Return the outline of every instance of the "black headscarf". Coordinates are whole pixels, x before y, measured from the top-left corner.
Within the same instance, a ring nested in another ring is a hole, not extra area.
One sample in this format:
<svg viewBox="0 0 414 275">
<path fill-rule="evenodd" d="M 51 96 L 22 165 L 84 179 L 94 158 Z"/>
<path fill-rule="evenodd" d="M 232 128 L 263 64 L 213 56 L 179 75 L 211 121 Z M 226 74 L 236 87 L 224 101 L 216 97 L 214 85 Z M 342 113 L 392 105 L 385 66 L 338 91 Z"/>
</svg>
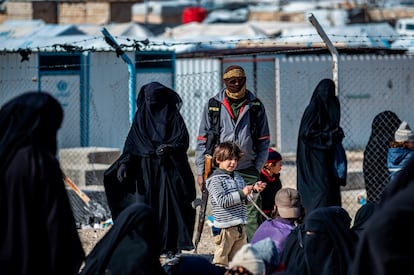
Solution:
<svg viewBox="0 0 414 275">
<path fill-rule="evenodd" d="M 182 101 L 176 92 L 169 88 L 157 82 L 152 82 L 141 87 L 136 103 L 137 107 L 137 112 L 124 146 L 124 153 L 139 156 L 155 156 L 157 147 L 163 144 L 166 144 L 177 147 L 181 147 L 175 152 L 185 154 L 188 148 L 189 140 L 187 129 L 179 112 Z"/>
<path fill-rule="evenodd" d="M 158 220 L 154 211 L 148 206 L 144 204 L 132 204 L 121 213 L 112 227 L 100 241 L 96 245 L 87 258 L 85 262 L 85 266 L 80 274 L 83 275 L 108 274 L 139 275 L 151 275 L 166 274 L 161 266 L 159 259 L 160 255 L 159 242 L 159 238 L 157 233 L 158 227 Z"/>
<path fill-rule="evenodd" d="M 285 245 L 281 255 L 280 261 L 284 265 L 286 272 L 290 272 L 287 274 L 296 274 L 307 275 L 308 273 L 306 266 L 304 244 L 305 230 L 304 227 L 306 226 L 302 223 L 292 230 L 290 234 L 286 237 Z"/>
<path fill-rule="evenodd" d="M 346 275 L 352 262 L 354 253 L 354 249 L 357 239 L 355 234 L 351 231 L 350 226 L 351 219 L 348 214 L 343 208 L 336 206 L 322 207 L 314 210 L 305 217 L 305 229 L 306 233 L 304 239 L 304 247 L 305 259 L 309 275 Z"/>
<path fill-rule="evenodd" d="M 375 116 L 372 123 L 370 136 L 364 152 L 363 165 L 363 173 L 367 195 L 367 202 L 378 202 L 381 198 L 383 191 L 389 182 L 389 171 L 387 167 L 387 160 L 388 148 L 391 141 L 393 141 L 395 133 L 401 123 L 401 121 L 395 113 L 391 111 L 383 111 Z"/>
<path fill-rule="evenodd" d="M 367 223 L 370 219 L 374 212 L 375 212 L 377 205 L 378 204 L 374 203 L 367 202 L 367 203 L 360 207 L 356 213 L 353 224 L 351 230 L 357 234 L 358 238 L 360 238 L 367 225 Z"/>
<path fill-rule="evenodd" d="M 8 165 L 8 160 L 13 157 L 15 152 L 20 148 L 29 144 L 48 151 L 54 155 L 56 154 L 57 147 L 56 134 L 61 125 L 63 118 L 63 111 L 59 103 L 48 94 L 36 92 L 28 92 L 11 100 L 2 106 L 0 120 L 0 159 L 5 161 L 0 162 L 0 174 L 1 176 Z"/>
<path fill-rule="evenodd" d="M 338 99 L 335 94 L 335 85 L 333 81 L 329 79 L 324 79 L 319 82 L 314 91 L 309 104 L 305 110 L 301 120 L 298 137 L 297 154 L 297 189 L 301 193 L 304 206 L 307 212 L 321 206 L 341 206 L 340 186 L 342 182 L 334 176 L 334 153 L 333 146 L 334 142 L 341 142 L 344 136 L 340 124 L 340 104 Z"/>
<path fill-rule="evenodd" d="M 77 274 L 83 260 L 84 252 L 79 238 L 71 208 L 56 155 L 56 136 L 63 119 L 63 111 L 59 103 L 50 94 L 37 92 L 28 92 L 16 97 L 5 104 L 0 110 L 0 217 L 1 221 L 0 230 L 0 261 L 1 273 L 8 274 Z"/>
<path fill-rule="evenodd" d="M 414 158 L 412 158 L 402 170 L 392 183 L 392 189 L 386 190 L 385 197 L 381 200 L 379 209 L 372 216 L 359 243 L 352 269 L 351 275 L 368 274 L 378 274 L 382 275 L 393 274 L 411 274 L 414 257 L 414 236 L 412 232 L 411 222 L 414 218 Z"/>
<path fill-rule="evenodd" d="M 151 206 L 157 214 L 160 226 L 160 240 L 162 252 L 170 251 L 175 252 L 182 250 L 191 250 L 193 246 L 192 239 L 195 220 L 195 211 L 190 204 L 195 198 L 196 193 L 194 176 L 188 161 L 187 150 L 189 146 L 189 135 L 184 121 L 179 111 L 179 107 L 182 102 L 177 93 L 171 89 L 157 82 L 152 82 L 141 87 L 137 100 L 137 111 L 125 143 L 122 155 L 105 173 L 104 181 L 107 198 L 112 214 L 115 218 L 122 210 L 133 202 L 140 201 Z M 116 171 L 121 164 L 127 165 L 127 178 L 120 183 L 116 176 Z"/>
</svg>

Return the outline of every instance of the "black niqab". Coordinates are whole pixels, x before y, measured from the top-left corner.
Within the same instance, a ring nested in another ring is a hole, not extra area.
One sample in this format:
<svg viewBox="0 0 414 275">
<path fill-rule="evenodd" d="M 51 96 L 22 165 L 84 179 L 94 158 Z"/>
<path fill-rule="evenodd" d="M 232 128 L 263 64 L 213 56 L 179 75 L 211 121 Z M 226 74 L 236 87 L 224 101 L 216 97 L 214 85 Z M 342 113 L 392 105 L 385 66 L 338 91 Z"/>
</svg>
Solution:
<svg viewBox="0 0 414 275">
<path fill-rule="evenodd" d="M 0 159 L 5 161 L 0 162 L 0 172 L 2 175 L 8 164 L 8 160 L 13 157 L 17 150 L 25 145 L 31 144 L 48 151 L 55 155 L 57 148 L 57 143 L 56 138 L 57 132 L 61 125 L 63 118 L 63 111 L 58 102 L 53 98 L 47 94 L 36 92 L 28 92 L 23 96 L 19 96 L 11 100 L 2 106 L 0 120 Z"/>
<path fill-rule="evenodd" d="M 340 126 L 340 104 L 338 99 L 335 94 L 335 85 L 333 81 L 329 79 L 323 79 L 319 83 L 314 91 L 309 104 L 304 111 L 300 125 L 298 137 L 297 154 L 297 189 L 301 193 L 305 210 L 309 212 L 318 207 L 325 206 L 341 206 L 340 185 L 344 183 L 334 175 L 334 150 L 333 146 L 334 142 L 342 142 L 343 136 L 343 132 Z"/>
<path fill-rule="evenodd" d="M 142 87 L 136 101 L 137 108 L 137 112 L 135 116 L 129 133 L 124 146 L 124 153 L 139 156 L 155 156 L 157 147 L 163 144 L 168 144 L 172 146 L 179 147 L 176 153 L 185 154 L 188 148 L 189 140 L 187 129 L 179 111 L 182 101 L 176 92 L 169 88 L 157 82 L 152 82 Z"/>
<path fill-rule="evenodd" d="M 364 152 L 363 165 L 363 173 L 367 195 L 367 202 L 379 202 L 385 188 L 389 182 L 390 174 L 387 165 L 388 146 L 390 146 L 390 142 L 394 140 L 394 135 L 396 131 L 401 123 L 401 121 L 395 113 L 391 111 L 383 111 L 375 116 L 372 123 L 370 136 Z"/>
<path fill-rule="evenodd" d="M 304 251 L 306 264 L 309 275 L 346 275 L 351 265 L 354 253 L 354 248 L 357 241 L 356 235 L 351 231 L 350 227 L 351 219 L 346 211 L 342 208 L 338 206 L 332 206 L 328 207 L 322 207 L 314 210 L 305 217 L 305 229 L 306 233 L 304 237 Z M 308 232 L 314 232 L 310 235 Z"/>
<path fill-rule="evenodd" d="M 142 204 L 133 204 L 120 213 L 115 223 L 106 234 L 95 246 L 85 261 L 85 266 L 80 274 L 83 275 L 108 274 L 138 275 L 153 275 L 166 274 L 161 266 L 159 259 L 160 253 L 159 238 L 157 233 L 158 227 L 158 220 L 156 214 L 148 205 Z"/>
<path fill-rule="evenodd" d="M 411 274 L 414 257 L 414 236 L 412 232 L 411 222 L 414 217 L 414 158 L 412 158 L 402 170 L 400 174 L 394 180 L 392 186 L 394 188 L 387 189 L 377 211 L 373 214 L 358 245 L 352 269 L 351 275 L 379 274 L 381 275 L 396 274 Z"/>
<path fill-rule="evenodd" d="M 160 240 L 162 252 L 170 251 L 174 252 L 193 249 L 192 239 L 195 220 L 195 211 L 190 204 L 195 198 L 195 180 L 188 161 L 187 151 L 189 146 L 189 134 L 183 119 L 179 111 L 179 107 L 182 102 L 177 93 L 171 89 L 157 82 L 153 82 L 142 86 L 137 99 L 137 111 L 132 125 L 124 145 L 123 153 L 117 161 L 105 172 L 104 183 L 110 209 L 115 218 L 123 209 L 132 203 L 140 201 L 151 206 L 157 214 L 160 226 Z M 116 176 L 116 172 L 121 163 L 127 166 L 127 178 L 120 183 Z"/>
<path fill-rule="evenodd" d="M 0 232 L 0 260 L 1 274 L 77 274 L 83 260 L 84 252 L 77 231 L 71 207 L 56 154 L 56 136 L 63 119 L 63 111 L 60 105 L 53 97 L 46 93 L 34 92 L 28 92 L 14 98 L 4 105 L 0 111 L 0 215 L 1 219 Z"/>
<path fill-rule="evenodd" d="M 374 213 L 378 204 L 374 203 L 367 202 L 367 203 L 359 208 L 355 215 L 354 221 L 351 230 L 360 238 L 366 227 L 369 220 Z"/>
</svg>

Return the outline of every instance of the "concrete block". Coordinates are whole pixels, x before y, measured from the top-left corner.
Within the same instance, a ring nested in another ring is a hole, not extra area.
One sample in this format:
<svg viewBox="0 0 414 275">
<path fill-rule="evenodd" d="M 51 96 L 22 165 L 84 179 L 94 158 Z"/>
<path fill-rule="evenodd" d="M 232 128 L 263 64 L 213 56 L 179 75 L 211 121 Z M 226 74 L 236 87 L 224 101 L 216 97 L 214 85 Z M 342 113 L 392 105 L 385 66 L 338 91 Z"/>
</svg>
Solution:
<svg viewBox="0 0 414 275">
<path fill-rule="evenodd" d="M 95 147 L 84 147 L 80 148 L 68 148 L 59 150 L 59 158 L 62 170 L 78 187 L 84 187 L 94 185 L 103 185 L 103 175 L 106 169 L 110 168 L 110 165 L 116 161 L 120 155 L 121 151 L 115 148 Z"/>
<path fill-rule="evenodd" d="M 59 150 L 59 159 L 62 167 L 66 167 L 77 166 L 84 164 L 88 164 L 92 163 L 99 164 L 111 164 L 119 157 L 121 152 L 120 149 L 115 148 L 97 147 L 79 147 L 77 148 L 67 148 Z"/>
<path fill-rule="evenodd" d="M 353 170 L 348 170 L 347 177 L 347 182 L 346 186 L 342 187 L 341 188 L 342 191 L 349 190 L 355 190 L 364 189 L 365 187 L 364 179 L 363 176 L 362 169 L 351 169 Z"/>
<path fill-rule="evenodd" d="M 108 169 L 110 165 L 104 164 L 84 164 L 82 165 L 74 166 L 67 168 L 62 167 L 63 172 L 80 188 L 84 188 L 90 186 L 103 186 L 103 178 L 104 172 Z"/>
</svg>

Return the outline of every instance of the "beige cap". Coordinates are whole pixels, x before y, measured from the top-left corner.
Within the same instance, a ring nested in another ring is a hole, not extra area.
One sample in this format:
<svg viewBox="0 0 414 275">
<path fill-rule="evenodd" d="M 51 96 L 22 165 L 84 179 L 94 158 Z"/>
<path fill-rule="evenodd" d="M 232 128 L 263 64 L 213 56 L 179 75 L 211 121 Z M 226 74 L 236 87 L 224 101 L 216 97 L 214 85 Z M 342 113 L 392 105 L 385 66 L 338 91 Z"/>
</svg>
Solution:
<svg viewBox="0 0 414 275">
<path fill-rule="evenodd" d="M 264 261 L 260 258 L 256 249 L 249 243 L 248 243 L 246 244 L 245 244 L 237 251 L 232 260 L 229 264 L 229 268 L 232 268 L 236 266 L 240 266 L 244 267 L 249 271 L 255 275 L 264 275 L 266 271 L 266 269 Z"/>
<path fill-rule="evenodd" d="M 285 218 L 297 218 L 301 216 L 301 211 L 302 205 L 301 198 L 299 193 L 296 189 L 290 188 L 281 188 L 276 194 L 275 198 L 275 202 L 280 217 Z"/>
</svg>

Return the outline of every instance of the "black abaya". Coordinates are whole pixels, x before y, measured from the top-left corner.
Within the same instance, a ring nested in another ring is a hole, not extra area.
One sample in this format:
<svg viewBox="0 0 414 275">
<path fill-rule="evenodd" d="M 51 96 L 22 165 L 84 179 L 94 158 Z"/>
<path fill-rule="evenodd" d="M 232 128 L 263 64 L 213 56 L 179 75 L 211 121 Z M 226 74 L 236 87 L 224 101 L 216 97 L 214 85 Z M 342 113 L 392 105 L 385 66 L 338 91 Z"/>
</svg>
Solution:
<svg viewBox="0 0 414 275">
<path fill-rule="evenodd" d="M 383 111 L 375 116 L 372 123 L 370 136 L 364 152 L 363 165 L 363 173 L 367 195 L 367 202 L 377 202 L 380 200 L 384 190 L 388 184 L 390 174 L 387 165 L 388 146 L 390 146 L 390 142 L 394 140 L 394 135 L 396 131 L 401 123 L 401 121 L 395 113 L 391 111 Z"/>
<path fill-rule="evenodd" d="M 305 221 L 304 252 L 307 269 L 309 275 L 346 275 L 350 268 L 354 254 L 357 237 L 355 233 L 350 228 L 351 219 L 346 211 L 342 208 L 338 206 L 332 206 L 328 207 L 322 207 L 314 210 L 305 217 Z"/>
<path fill-rule="evenodd" d="M 333 144 L 337 142 L 341 143 L 344 136 L 340 123 L 340 104 L 338 99 L 335 95 L 335 85 L 333 81 L 329 79 L 325 79 L 320 81 L 314 91 L 310 102 L 303 114 L 299 129 L 297 149 L 297 188 L 302 197 L 304 207 L 308 213 L 317 207 L 326 206 L 341 206 L 340 186 L 345 185 L 346 179 L 342 180 L 335 177 L 334 172 L 334 149 Z"/>
<path fill-rule="evenodd" d="M 359 208 L 355 215 L 353 225 L 351 229 L 357 236 L 359 238 L 361 237 L 370 219 L 375 211 L 377 204 L 375 203 L 369 203 L 369 202 Z"/>
<path fill-rule="evenodd" d="M 135 274 L 146 275 L 156 275 L 165 274 L 163 269 L 159 260 L 160 253 L 159 248 L 159 240 L 157 232 L 158 228 L 158 219 L 154 212 L 148 205 L 142 204 L 133 204 L 121 212 L 114 224 L 102 239 L 98 242 L 85 261 L 85 266 L 80 275 L 111 274 L 116 274 L 131 275 Z"/>
<path fill-rule="evenodd" d="M 105 189 L 112 214 L 115 219 L 122 210 L 133 202 L 142 202 L 151 206 L 157 214 L 160 226 L 160 234 L 161 252 L 169 251 L 176 252 L 193 249 L 192 239 L 195 220 L 195 211 L 190 204 L 195 198 L 195 180 L 188 161 L 187 151 L 189 144 L 189 134 L 183 119 L 179 111 L 179 106 L 182 102 L 178 94 L 169 88 L 157 82 L 153 82 L 142 86 L 137 99 L 137 109 L 132 126 L 126 139 L 122 155 L 106 172 L 104 179 Z M 126 177 L 119 182 L 116 174 L 121 166 L 126 167 Z"/>
<path fill-rule="evenodd" d="M 351 219 L 346 211 L 342 208 L 338 206 L 332 206 L 328 207 L 320 207 L 314 210 L 305 217 L 304 223 L 296 227 L 286 239 L 285 246 L 281 256 L 281 260 L 288 272 L 293 274 L 310 275 L 346 275 L 349 270 L 354 254 L 356 244 L 358 240 L 356 235 L 350 228 Z"/>
<path fill-rule="evenodd" d="M 412 267 L 414 259 L 414 237 L 411 226 L 414 215 L 414 158 L 412 158 L 402 170 L 400 174 L 395 178 L 391 187 L 386 190 L 378 208 L 372 216 L 358 245 L 353 265 L 351 275 L 380 274 L 378 275 L 399 274 L 412 274 Z"/>
<path fill-rule="evenodd" d="M 77 274 L 84 258 L 84 252 L 78 234 L 68 196 L 66 191 L 58 161 L 55 156 L 56 152 L 56 135 L 63 118 L 63 111 L 59 103 L 51 96 L 46 93 L 34 92 L 29 92 L 14 98 L 3 106 L 0 111 L 0 217 L 1 221 L 0 230 L 0 274 Z"/>
</svg>

